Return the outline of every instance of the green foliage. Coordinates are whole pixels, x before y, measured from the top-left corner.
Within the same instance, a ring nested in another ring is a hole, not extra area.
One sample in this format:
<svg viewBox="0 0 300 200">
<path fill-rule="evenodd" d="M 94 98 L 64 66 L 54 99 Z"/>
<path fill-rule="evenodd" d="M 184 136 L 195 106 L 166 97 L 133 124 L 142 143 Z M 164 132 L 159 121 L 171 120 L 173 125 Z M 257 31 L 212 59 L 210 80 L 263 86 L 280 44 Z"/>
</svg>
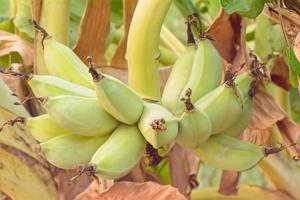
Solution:
<svg viewBox="0 0 300 200">
<path fill-rule="evenodd" d="M 256 18 L 255 40 L 255 51 L 259 57 L 264 58 L 273 53 L 274 52 L 282 52 L 286 49 L 286 44 L 284 36 L 282 29 L 280 25 L 273 25 L 271 21 L 265 16 L 262 14 Z"/>
<path fill-rule="evenodd" d="M 232 14 L 232 13 L 236 12 L 241 15 L 249 18 L 253 18 L 257 17 L 262 10 L 263 10 L 264 4 L 271 1 L 272 0 L 221 0 L 221 4 L 225 10 L 228 14 Z"/>
<path fill-rule="evenodd" d="M 122 1 L 118 0 L 111 0 L 111 22 L 119 26 L 120 25 L 122 24 L 123 10 L 123 6 Z"/>
<path fill-rule="evenodd" d="M 3 21 L 9 17 L 9 1 L 7 0 L 0 0 L 0 22 Z"/>
<path fill-rule="evenodd" d="M 202 188 L 214 186 L 218 186 L 220 182 L 222 174 L 222 170 L 216 168 L 210 165 L 205 163 L 201 163 L 198 175 L 198 180 L 200 184 L 200 188 Z M 243 184 L 253 184 L 262 186 L 266 186 L 267 182 L 265 178 L 262 173 L 261 173 L 257 167 L 256 167 L 249 170 L 248 171 L 242 172 L 241 177 L 240 183 Z"/>
<path fill-rule="evenodd" d="M 288 63 L 289 67 L 289 72 L 290 82 L 293 88 L 294 87 L 298 87 L 298 77 L 296 76 L 300 76 L 300 63 L 295 55 L 295 54 L 292 48 L 290 47 L 288 47 L 285 53 L 285 57 Z"/>
</svg>

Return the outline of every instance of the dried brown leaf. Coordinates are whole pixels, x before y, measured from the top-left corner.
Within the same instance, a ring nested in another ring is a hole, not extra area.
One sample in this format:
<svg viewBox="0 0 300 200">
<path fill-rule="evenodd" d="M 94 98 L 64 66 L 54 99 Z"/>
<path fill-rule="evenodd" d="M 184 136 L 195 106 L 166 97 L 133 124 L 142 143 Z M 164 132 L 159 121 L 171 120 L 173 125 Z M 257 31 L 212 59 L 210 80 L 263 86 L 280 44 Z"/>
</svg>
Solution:
<svg viewBox="0 0 300 200">
<path fill-rule="evenodd" d="M 291 87 L 289 80 L 289 68 L 287 63 L 282 55 L 277 55 L 274 60 L 272 64 L 271 77 L 272 82 L 273 82 L 280 87 L 288 91 L 289 89 L 290 91 Z"/>
<path fill-rule="evenodd" d="M 269 130 L 276 122 L 284 118 L 286 115 L 285 113 L 276 102 L 273 97 L 266 92 L 263 88 L 260 88 L 258 92 L 253 99 L 253 109 L 251 119 L 249 124 L 247 128 L 243 132 L 242 136 L 243 140 L 251 142 L 260 145 L 265 144 L 272 134 Z"/>
<path fill-rule="evenodd" d="M 249 141 L 258 145 L 262 145 L 266 143 L 271 136 L 271 129 L 273 125 L 277 124 L 281 134 L 285 146 L 288 147 L 287 149 L 291 157 L 296 160 L 300 159 L 300 152 L 298 148 L 294 145 L 297 141 L 300 134 L 300 127 L 291 120 L 287 114 L 276 102 L 274 98 L 270 95 L 261 87 L 259 91 L 255 96 L 253 100 L 253 110 L 251 119 L 248 127 L 244 131 L 242 135 L 243 140 Z"/>
<path fill-rule="evenodd" d="M 86 60 L 87 56 L 92 56 L 96 65 L 101 66 L 106 65 L 105 56 L 104 57 L 105 51 L 105 42 L 110 30 L 110 0 L 87 0 L 87 5 L 82 19 L 80 25 L 79 35 L 74 50 L 77 55 L 84 61 Z"/>
<path fill-rule="evenodd" d="M 237 194 L 237 193 L 239 189 L 239 184 L 241 172 L 239 172 L 223 170 L 219 188 L 218 192 L 224 195 L 233 195 Z"/>
<path fill-rule="evenodd" d="M 76 197 L 75 200 L 117 200 L 115 199 L 122 200 L 142 200 L 140 199 L 147 200 L 164 200 L 168 199 L 177 200 L 185 200 L 185 197 L 180 194 L 177 189 L 170 186 L 165 186 L 152 182 L 137 183 L 131 182 L 117 182 L 106 192 L 99 194 L 99 185 L 94 181 L 88 188 L 88 189 Z"/>
<path fill-rule="evenodd" d="M 260 146 L 265 145 L 268 140 L 271 137 L 272 133 L 270 129 L 261 129 L 251 128 L 247 128 L 243 131 L 242 138 L 244 140 L 253 143 Z"/>
<path fill-rule="evenodd" d="M 219 15 L 214 21 L 207 31 L 210 36 L 214 39 L 213 43 L 219 52 L 222 57 L 229 63 L 238 63 L 234 60 L 242 60 L 238 62 L 240 63 L 245 62 L 244 56 L 245 52 L 243 52 L 245 49 L 245 42 L 241 41 L 246 37 L 242 37 L 245 27 L 244 23 L 240 15 L 235 14 L 229 15 L 223 10 Z M 244 50 L 238 53 L 239 49 Z"/>
<path fill-rule="evenodd" d="M 83 176 L 83 175 L 74 180 L 75 181 L 70 182 L 70 179 L 78 174 L 79 173 L 75 170 L 61 170 L 57 171 L 54 178 L 59 192 L 60 199 L 68 200 L 72 200 L 80 193 L 88 187 L 89 185 L 93 180 L 92 178 L 87 176 Z M 59 170 L 56 167 L 55 170 Z"/>
<path fill-rule="evenodd" d="M 21 56 L 23 60 L 23 64 L 29 66 L 29 65 L 33 65 L 34 52 L 32 44 L 24 40 L 20 37 L 19 36 L 8 32 L 2 31 L 0 31 L 0 56 L 3 56 L 8 54 L 12 52 L 18 52 Z"/>
<path fill-rule="evenodd" d="M 253 103 L 253 108 L 252 117 L 250 122 L 249 127 L 253 129 L 259 129 L 263 130 L 267 129 L 271 127 L 279 120 L 283 119 L 286 115 L 282 108 L 279 106 L 271 95 L 267 93 L 267 91 L 262 88 L 260 88 L 258 93 L 254 96 Z"/>
<path fill-rule="evenodd" d="M 300 134 L 300 127 L 289 118 L 287 117 L 285 117 L 285 118 L 277 122 L 277 126 L 279 129 L 281 133 L 285 146 L 289 146 L 288 147 L 287 149 L 291 156 L 294 160 L 299 160 L 300 158 L 300 149 L 295 145 L 294 145 L 297 141 L 298 138 Z"/>
<path fill-rule="evenodd" d="M 123 0 L 123 18 L 124 34 L 121 40 L 115 53 L 112 58 L 111 63 L 112 66 L 114 67 L 123 68 L 127 68 L 127 62 L 125 56 L 126 55 L 127 41 L 130 25 L 133 15 L 137 2 L 137 0 Z"/>
<path fill-rule="evenodd" d="M 36 20 L 37 21 L 39 21 L 41 8 L 42 6 L 42 0 L 30 0 L 31 6 L 30 5 L 32 16 L 32 18 Z"/>
<path fill-rule="evenodd" d="M 170 171 L 172 182 L 172 186 L 176 187 L 183 194 L 187 197 L 191 192 L 194 188 L 198 186 L 198 183 L 196 179 L 196 176 L 198 172 L 200 163 L 200 160 L 192 151 L 182 147 L 176 144 L 174 144 L 174 145 L 170 152 L 168 156 Z"/>
</svg>

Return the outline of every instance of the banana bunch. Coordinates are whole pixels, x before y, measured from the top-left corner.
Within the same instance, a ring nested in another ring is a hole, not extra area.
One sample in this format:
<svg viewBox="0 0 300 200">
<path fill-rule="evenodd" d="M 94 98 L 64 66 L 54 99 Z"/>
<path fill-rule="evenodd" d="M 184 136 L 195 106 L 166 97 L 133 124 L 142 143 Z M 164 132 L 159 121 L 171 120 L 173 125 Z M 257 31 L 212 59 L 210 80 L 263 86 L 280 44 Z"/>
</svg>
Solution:
<svg viewBox="0 0 300 200">
<path fill-rule="evenodd" d="M 45 36 L 42 41 L 44 62 L 51 75 L 33 75 L 28 79 L 28 83 L 36 97 L 30 99 L 39 99 L 45 111 L 43 115 L 32 117 L 23 113 L 17 113 L 23 120 L 21 126 L 39 142 L 40 153 L 52 164 L 62 169 L 72 169 L 82 165 L 86 166 L 81 170 L 89 175 L 110 179 L 117 179 L 127 174 L 141 159 L 145 152 L 147 142 L 157 149 L 170 145 L 174 142 L 194 150 L 203 161 L 226 170 L 243 171 L 251 168 L 273 151 L 245 142 L 236 138 L 247 126 L 251 117 L 252 101 L 248 94 L 254 79 L 252 74 L 246 73 L 236 76 L 230 73 L 221 85 L 221 80 L 223 72 L 221 58 L 211 41 L 203 38 L 197 41 L 197 47 L 189 45 L 184 53 L 180 55 L 170 75 L 162 95 L 162 101 L 149 102 L 141 98 L 153 99 L 157 100 L 157 93 L 148 92 L 143 88 L 138 88 L 136 84 L 140 81 L 135 73 L 139 70 L 148 70 L 150 74 L 157 73 L 155 57 L 158 51 L 156 43 L 149 43 L 147 38 L 133 41 L 134 35 L 147 31 L 146 27 L 151 25 L 156 32 L 160 30 L 161 24 L 147 24 L 143 26 L 134 19 L 129 36 L 128 48 L 129 74 L 129 82 L 132 88 L 113 77 L 103 73 L 95 67 L 92 58 L 87 58 L 88 66 L 83 63 L 70 48 L 55 40 L 41 27 L 33 21 L 34 26 Z M 155 20 L 162 23 L 163 15 L 168 9 L 171 1 L 152 1 L 140 0 L 137 7 L 136 16 L 147 17 L 142 12 L 147 4 L 150 10 L 155 9 L 160 13 Z M 17 101 L 16 97 L 7 96 L 8 102 Z M 11 103 L 9 110 L 14 110 L 15 103 Z M 137 48 L 145 44 L 149 49 Z M 134 65 L 138 70 L 130 73 Z M 142 51 L 138 52 L 140 57 L 136 55 L 137 49 Z M 142 68 L 143 65 L 149 69 Z"/>
</svg>

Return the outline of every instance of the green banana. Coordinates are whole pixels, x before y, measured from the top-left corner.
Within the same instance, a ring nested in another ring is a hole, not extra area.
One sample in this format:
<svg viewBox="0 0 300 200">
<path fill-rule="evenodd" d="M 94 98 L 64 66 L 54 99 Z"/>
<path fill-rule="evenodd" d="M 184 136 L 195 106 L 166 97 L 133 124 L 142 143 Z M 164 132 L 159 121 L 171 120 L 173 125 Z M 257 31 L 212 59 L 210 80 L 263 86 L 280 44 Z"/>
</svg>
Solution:
<svg viewBox="0 0 300 200">
<path fill-rule="evenodd" d="M 117 79 L 111 76 L 102 74 L 97 72 L 90 66 L 90 71 L 93 77 L 94 82 L 97 96 L 101 103 L 104 109 L 114 117 L 121 122 L 131 125 L 136 123 L 140 117 L 143 111 L 143 104 L 142 100 L 136 93 L 123 83 Z M 89 60 L 91 66 L 92 62 L 93 61 Z"/>
<path fill-rule="evenodd" d="M 238 119 L 232 126 L 227 129 L 223 131 L 223 135 L 224 134 L 228 135 L 232 137 L 237 137 L 241 134 L 242 134 L 245 129 L 246 129 L 251 119 L 252 111 L 252 101 L 251 99 L 247 99 L 244 104 L 243 112 L 241 116 Z"/>
<path fill-rule="evenodd" d="M 200 159 L 209 164 L 224 170 L 237 171 L 244 171 L 249 169 L 253 167 L 261 160 L 266 156 L 264 149 L 253 144 L 245 141 L 222 134 L 217 134 L 219 135 L 214 135 L 209 138 L 206 142 L 195 149 L 195 153 L 200 157 Z"/>
<path fill-rule="evenodd" d="M 138 94 L 144 98 L 154 100 L 160 100 L 160 85 L 158 69 L 158 63 L 157 59 L 160 54 L 159 50 L 160 34 L 163 22 L 169 8 L 173 0 L 163 0 L 165 1 L 157 0 L 139 0 L 134 13 L 129 31 L 127 47 L 128 71 L 128 78 L 129 86 L 133 88 Z"/>
<path fill-rule="evenodd" d="M 138 123 L 138 126 L 141 132 L 147 141 L 156 149 L 163 146 L 168 145 L 175 139 L 178 133 L 178 120 L 168 111 L 163 107 L 157 104 L 151 103 L 145 103 L 143 113 Z"/>
<path fill-rule="evenodd" d="M 213 126 L 212 133 L 213 134 L 221 133 L 233 125 L 239 119 L 243 112 L 243 105 L 246 99 L 250 98 L 248 94 L 249 89 L 253 78 L 247 73 L 241 75 L 236 78 L 236 85 L 233 87 L 228 87 L 226 83 L 223 84 L 201 98 L 195 103 L 196 108 L 203 111 L 207 114 L 211 121 Z M 226 116 L 226 121 L 223 120 Z"/>
<path fill-rule="evenodd" d="M 103 135 L 111 133 L 117 126 L 119 122 L 106 112 L 101 106 L 97 98 L 92 98 L 75 96 L 65 95 L 48 98 L 44 106 L 47 112 L 58 125 L 63 128 L 77 134 L 85 136 L 90 136 Z"/>
<path fill-rule="evenodd" d="M 72 95 L 77 96 L 92 97 L 96 97 L 96 92 L 88 88 L 72 83 L 54 76 L 42 75 L 33 75 L 31 79 L 27 82 L 33 91 L 36 97 L 37 96 L 41 96 L 52 97 L 60 95 Z"/>
<path fill-rule="evenodd" d="M 88 68 L 72 50 L 68 47 L 60 43 L 50 36 L 47 36 L 43 42 L 44 48 L 43 56 L 45 64 L 47 68 L 51 75 L 57 76 L 73 83 L 79 84 L 84 86 L 90 88 L 94 89 L 94 85 L 88 72 Z"/>
<path fill-rule="evenodd" d="M 185 106 L 186 104 L 186 110 L 181 117 L 179 123 L 179 128 L 178 135 L 176 139 L 176 142 L 182 146 L 189 148 L 195 148 L 199 146 L 205 142 L 209 137 L 211 134 L 212 128 L 212 124 L 208 116 L 204 112 L 199 110 L 195 108 L 191 101 L 190 97 L 193 91 L 189 90 L 186 93 Z"/>
<path fill-rule="evenodd" d="M 88 163 L 98 148 L 108 139 L 109 135 L 92 137 L 87 137 L 78 135 L 70 134 L 58 136 L 40 144 L 41 153 L 46 157 L 47 161 L 57 167 L 64 169 L 75 169 L 79 165 Z"/>
<path fill-rule="evenodd" d="M 48 140 L 57 136 L 68 134 L 71 134 L 71 132 L 62 128 L 58 126 L 50 116 L 49 114 L 43 114 L 45 115 L 36 116 L 38 117 L 27 118 L 25 124 L 25 130 L 27 130 L 36 140 L 40 142 L 44 142 Z"/>
<path fill-rule="evenodd" d="M 199 98 L 206 94 L 220 85 L 222 77 L 223 69 L 221 58 L 219 54 L 215 48 L 210 40 L 206 39 L 199 41 L 192 68 L 187 82 L 183 90 L 182 89 L 181 97 L 183 97 L 185 92 L 189 87 L 193 91 L 193 95 L 191 96 L 192 102 L 196 102 Z"/>
<path fill-rule="evenodd" d="M 143 156 L 146 146 L 146 142 L 142 136 L 136 125 L 132 125 L 120 124 L 114 131 L 108 139 L 96 152 L 93 156 L 90 162 L 90 165 L 94 166 L 94 173 L 98 176 L 102 178 L 109 179 L 114 179 L 119 178 L 125 175 L 130 172 L 132 168 L 136 165 Z"/>
<path fill-rule="evenodd" d="M 184 88 L 187 82 L 190 75 L 192 69 L 195 52 L 195 47 L 193 46 L 189 46 L 184 53 L 178 59 L 173 67 L 165 86 L 162 96 L 162 102 L 163 106 L 177 116 L 181 115 L 182 114 L 184 110 L 184 106 L 182 102 L 180 100 L 183 88 Z"/>
<path fill-rule="evenodd" d="M 60 0 L 59 3 L 55 1 L 51 0 L 43 0 L 41 3 L 41 8 L 39 18 L 39 22 L 42 27 L 45 28 L 50 35 L 59 42 L 67 46 L 69 42 L 69 33 L 70 17 L 69 12 L 71 8 L 71 0 Z M 36 40 L 37 41 L 36 46 L 36 66 L 35 73 L 40 74 L 48 75 L 50 74 L 47 68 L 43 58 L 43 46 L 40 42 L 44 39 L 42 35 L 37 35 Z"/>
</svg>

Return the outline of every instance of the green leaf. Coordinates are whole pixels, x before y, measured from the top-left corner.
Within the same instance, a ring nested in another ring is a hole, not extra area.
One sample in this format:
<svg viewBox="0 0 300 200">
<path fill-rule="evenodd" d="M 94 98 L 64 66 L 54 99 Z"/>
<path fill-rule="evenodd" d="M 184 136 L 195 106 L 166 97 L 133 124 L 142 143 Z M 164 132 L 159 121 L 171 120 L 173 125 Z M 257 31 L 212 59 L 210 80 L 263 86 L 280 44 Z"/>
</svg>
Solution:
<svg viewBox="0 0 300 200">
<path fill-rule="evenodd" d="M 71 0 L 70 5 L 70 23 L 69 32 L 70 46 L 72 46 L 75 44 L 77 36 L 77 34 L 81 18 L 83 14 L 84 10 L 86 6 L 86 0 Z"/>
<path fill-rule="evenodd" d="M 294 88 L 298 87 L 298 76 L 300 76 L 300 64 L 294 53 L 293 49 L 290 47 L 288 47 L 285 53 L 285 58 L 288 64 L 289 68 L 289 77 L 291 85 Z"/>
<path fill-rule="evenodd" d="M 274 51 L 279 52 L 284 52 L 286 48 L 286 43 L 282 29 L 280 25 L 273 25 L 271 21 L 266 17 L 262 14 L 257 17 L 256 21 L 255 36 L 255 52 L 257 53 L 259 57 L 264 58 L 268 56 L 269 54 L 273 54 Z"/>
<path fill-rule="evenodd" d="M 288 63 L 290 67 L 293 72 L 300 73 L 300 63 L 295 55 L 294 50 L 290 47 L 288 48 L 287 48 L 286 52 L 286 56 Z"/>
<path fill-rule="evenodd" d="M 270 0 L 221 0 L 221 4 L 226 12 L 229 14 L 236 12 L 241 15 L 250 18 L 254 18 L 258 16 L 262 11 L 265 3 L 270 2 Z"/>
<path fill-rule="evenodd" d="M 23 34 L 25 34 L 25 39 L 27 39 L 26 37 L 33 38 L 34 34 L 33 28 L 29 23 L 29 19 L 33 18 L 32 17 L 31 13 L 30 4 L 29 0 L 18 0 L 17 3 L 17 12 L 15 17 L 13 21 L 16 27 L 21 34 L 19 35 L 23 36 Z"/>
<path fill-rule="evenodd" d="M 9 16 L 9 0 L 0 0 L 0 17 L 1 17 L 0 21 L 2 21 L 8 18 Z"/>
<path fill-rule="evenodd" d="M 121 0 L 111 0 L 111 22 L 117 25 L 121 25 L 123 21 L 122 16 L 123 18 L 123 5 Z"/>
<path fill-rule="evenodd" d="M 193 13 L 197 12 L 197 10 L 193 4 L 191 0 L 175 0 L 174 2 L 176 6 L 180 12 L 185 18 L 189 15 L 193 14 Z"/>
</svg>

